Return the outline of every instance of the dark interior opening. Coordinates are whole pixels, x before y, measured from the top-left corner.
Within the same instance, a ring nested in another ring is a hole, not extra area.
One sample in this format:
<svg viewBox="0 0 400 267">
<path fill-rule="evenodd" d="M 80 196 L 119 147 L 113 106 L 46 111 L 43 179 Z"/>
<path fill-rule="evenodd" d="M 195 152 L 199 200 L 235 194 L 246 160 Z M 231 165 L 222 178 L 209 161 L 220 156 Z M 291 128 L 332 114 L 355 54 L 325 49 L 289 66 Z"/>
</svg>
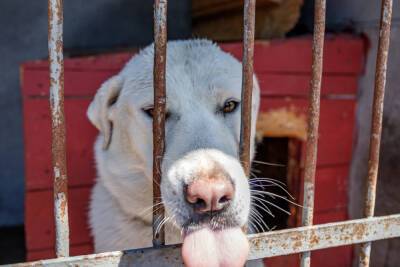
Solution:
<svg viewBox="0 0 400 267">
<path fill-rule="evenodd" d="M 283 229 L 297 225 L 297 206 L 288 202 L 285 198 L 295 203 L 299 203 L 299 160 L 300 142 L 289 138 L 276 138 L 264 137 L 257 145 L 256 154 L 252 164 L 251 185 L 252 192 L 252 203 L 253 203 L 250 228 L 257 230 L 253 232 L 262 232 L 274 229 Z M 283 210 L 287 211 L 290 215 L 284 212 Z M 260 222 L 261 217 L 264 223 Z"/>
</svg>

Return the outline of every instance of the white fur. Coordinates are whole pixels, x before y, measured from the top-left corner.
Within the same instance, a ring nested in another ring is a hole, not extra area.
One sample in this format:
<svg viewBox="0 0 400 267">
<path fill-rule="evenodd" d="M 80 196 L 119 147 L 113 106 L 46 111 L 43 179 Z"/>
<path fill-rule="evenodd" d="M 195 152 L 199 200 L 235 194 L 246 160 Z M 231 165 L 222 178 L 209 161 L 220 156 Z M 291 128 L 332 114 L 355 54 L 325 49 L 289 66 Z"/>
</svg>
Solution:
<svg viewBox="0 0 400 267">
<path fill-rule="evenodd" d="M 206 40 L 169 41 L 167 51 L 167 109 L 170 115 L 166 123 L 166 150 L 162 167 L 163 173 L 161 189 L 168 216 L 174 217 L 167 222 L 167 243 L 179 242 L 180 238 L 180 228 L 190 216 L 190 210 L 183 196 L 182 184 L 190 182 L 194 174 L 201 171 L 207 171 L 216 164 L 220 165 L 231 177 L 236 189 L 232 205 L 233 215 L 238 224 L 244 225 L 248 219 L 250 204 L 250 193 L 247 179 L 238 160 L 238 147 L 240 132 L 240 107 L 233 113 L 224 115 L 218 111 L 227 99 L 241 99 L 242 69 L 240 63 L 230 55 L 220 50 L 218 46 Z M 150 246 L 152 233 L 151 227 L 152 215 L 152 120 L 141 109 L 153 105 L 153 46 L 151 45 L 132 58 L 120 73 L 104 83 L 97 93 L 88 110 L 88 116 L 92 123 L 99 129 L 100 133 L 95 145 L 95 153 L 98 176 L 92 195 L 90 206 L 90 224 L 94 238 L 96 252 L 127 249 Z M 252 135 L 254 140 L 255 125 L 259 104 L 259 90 L 257 82 L 254 77 L 252 116 Z M 116 103 L 110 103 L 111 99 L 118 97 Z"/>
</svg>

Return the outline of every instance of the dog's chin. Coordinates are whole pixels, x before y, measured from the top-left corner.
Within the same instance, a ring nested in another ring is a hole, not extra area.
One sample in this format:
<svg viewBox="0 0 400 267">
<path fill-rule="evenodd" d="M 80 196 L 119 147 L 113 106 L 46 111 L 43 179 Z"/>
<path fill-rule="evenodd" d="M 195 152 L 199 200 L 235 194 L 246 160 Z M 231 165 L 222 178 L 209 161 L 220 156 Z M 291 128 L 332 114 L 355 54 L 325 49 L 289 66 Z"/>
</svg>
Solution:
<svg viewBox="0 0 400 267">
<path fill-rule="evenodd" d="M 230 266 L 235 267 L 244 266 L 249 252 L 249 246 L 247 238 L 240 227 L 236 226 L 228 227 L 219 227 L 219 225 L 207 223 L 209 224 L 192 225 L 184 228 L 183 235 L 182 257 L 185 264 L 185 266 L 192 267 L 209 266 L 214 267 Z"/>
</svg>

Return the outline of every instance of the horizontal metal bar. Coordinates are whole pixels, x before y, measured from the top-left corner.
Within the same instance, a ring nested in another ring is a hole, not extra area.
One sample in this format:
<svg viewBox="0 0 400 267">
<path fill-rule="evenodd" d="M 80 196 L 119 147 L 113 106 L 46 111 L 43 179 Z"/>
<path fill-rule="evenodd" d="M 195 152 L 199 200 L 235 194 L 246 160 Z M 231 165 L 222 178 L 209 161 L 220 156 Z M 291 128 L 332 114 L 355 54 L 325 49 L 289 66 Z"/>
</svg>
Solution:
<svg viewBox="0 0 400 267">
<path fill-rule="evenodd" d="M 400 237 L 400 214 L 386 216 L 376 217 L 333 223 L 302 227 L 284 230 L 280 231 L 270 232 L 256 236 L 249 236 L 251 244 L 251 251 L 249 259 L 278 256 L 340 246 L 391 238 Z"/>
<path fill-rule="evenodd" d="M 260 258 L 278 256 L 334 247 L 391 238 L 400 237 L 400 213 L 395 215 L 367 218 L 363 219 L 332 223 L 289 229 L 258 234 L 248 236 L 251 247 L 249 258 L 250 260 Z M 167 246 L 160 248 L 152 248 L 112 252 L 82 256 L 47 260 L 11 265 L 14 267 L 37 266 L 61 266 L 82 265 L 86 266 L 90 265 L 101 266 L 126 266 L 134 264 L 136 266 L 181 266 L 180 245 L 174 246 Z"/>
</svg>

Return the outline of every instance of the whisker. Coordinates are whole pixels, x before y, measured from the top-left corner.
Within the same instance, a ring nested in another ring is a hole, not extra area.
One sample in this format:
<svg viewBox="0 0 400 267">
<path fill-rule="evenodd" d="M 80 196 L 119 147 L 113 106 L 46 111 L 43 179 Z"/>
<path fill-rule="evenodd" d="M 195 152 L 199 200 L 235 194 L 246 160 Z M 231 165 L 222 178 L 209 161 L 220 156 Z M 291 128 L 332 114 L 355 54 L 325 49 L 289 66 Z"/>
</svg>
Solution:
<svg viewBox="0 0 400 267">
<path fill-rule="evenodd" d="M 266 191 L 254 190 L 249 190 L 252 192 L 257 192 L 257 194 L 267 195 L 273 198 L 277 197 L 281 199 L 285 200 L 290 203 L 296 206 L 303 208 L 303 206 L 299 204 L 288 199 L 287 197 L 283 196 L 270 192 Z"/>
<path fill-rule="evenodd" d="M 260 181 L 271 181 L 281 184 L 282 186 L 286 186 L 287 185 L 283 182 L 279 180 L 267 177 L 256 177 L 249 180 Z"/>
<path fill-rule="evenodd" d="M 253 160 L 252 162 L 259 164 L 271 166 L 282 167 L 286 167 L 286 165 L 284 164 L 276 163 L 264 162 L 266 161 Z"/>
<path fill-rule="evenodd" d="M 256 208 L 257 207 L 266 212 L 273 217 L 275 217 L 270 209 L 267 209 L 261 206 L 254 202 L 252 202 L 252 206 L 253 204 Z"/>
<path fill-rule="evenodd" d="M 166 222 L 171 218 L 169 217 L 164 217 L 164 218 L 158 225 L 156 229 L 156 234 L 160 232 L 158 231 L 160 231 L 162 227 L 165 223 Z"/>
<path fill-rule="evenodd" d="M 142 210 L 138 215 L 139 216 L 145 215 L 144 214 L 144 213 L 159 205 L 163 204 L 162 200 L 161 202 L 154 204 Z"/>
<path fill-rule="evenodd" d="M 269 228 L 267 224 L 265 222 L 262 216 L 258 211 L 253 209 L 254 214 L 253 212 L 253 214 L 259 218 L 259 223 L 260 223 L 266 227 L 266 230 L 269 230 Z M 265 230 L 263 227 L 263 231 L 265 232 Z"/>
<path fill-rule="evenodd" d="M 266 194 L 258 193 L 254 193 L 252 195 L 259 196 L 263 196 Z M 275 197 L 270 195 L 269 196 L 273 199 L 275 199 Z M 262 190 L 261 192 L 263 192 Z"/>
<path fill-rule="evenodd" d="M 264 202 L 269 204 L 280 210 L 285 213 L 289 215 L 290 217 L 291 213 L 275 204 L 271 202 L 261 198 L 254 196 L 251 197 L 254 198 L 260 201 L 260 202 Z"/>
<path fill-rule="evenodd" d="M 248 222 L 250 225 L 255 231 L 256 232 L 258 232 L 259 228 L 258 230 L 257 224 L 256 226 L 253 221 L 254 219 L 253 215 L 250 213 L 249 216 Z"/>
<path fill-rule="evenodd" d="M 251 204 L 252 203 L 254 203 L 254 201 L 252 201 L 252 200 L 257 199 L 258 199 L 260 206 L 261 205 L 272 213 L 272 212 L 267 205 L 263 202 L 259 201 L 259 199 L 262 199 L 257 197 L 256 197 L 252 195 L 251 198 Z"/>
<path fill-rule="evenodd" d="M 295 200 L 295 196 L 294 198 L 290 193 L 290 192 L 280 185 L 275 183 L 271 181 L 267 181 L 273 185 L 278 187 L 286 193 L 291 199 Z M 269 186 L 271 185 L 266 185 Z"/>
<path fill-rule="evenodd" d="M 254 219 L 254 223 L 255 223 L 259 226 L 259 230 L 261 230 L 261 232 L 265 232 L 265 231 L 264 227 L 260 224 L 259 218 L 258 220 L 257 217 L 255 217 L 254 213 L 252 218 Z"/>
</svg>

